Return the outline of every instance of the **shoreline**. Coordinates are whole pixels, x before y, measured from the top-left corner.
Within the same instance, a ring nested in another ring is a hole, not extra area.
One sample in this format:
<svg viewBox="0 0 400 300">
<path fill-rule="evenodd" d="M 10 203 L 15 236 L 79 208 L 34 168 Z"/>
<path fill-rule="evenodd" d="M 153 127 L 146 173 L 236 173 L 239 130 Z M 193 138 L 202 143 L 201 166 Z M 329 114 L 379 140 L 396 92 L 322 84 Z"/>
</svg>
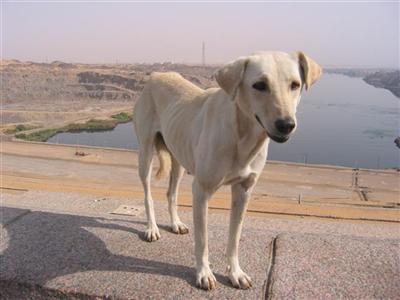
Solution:
<svg viewBox="0 0 400 300">
<path fill-rule="evenodd" d="M 400 169 L 395 167 L 391 168 L 376 169 L 366 168 L 355 168 L 337 165 L 307 163 L 307 164 L 295 162 L 274 160 L 268 160 L 267 158 L 266 164 L 277 165 L 282 165 L 302 167 L 306 167 L 322 169 L 343 170 L 359 170 L 378 173 L 387 173 L 400 172 Z M 118 148 L 110 147 L 106 147 L 86 145 L 76 144 L 77 145 L 57 143 L 43 142 L 21 140 L 15 138 L 11 138 L 10 142 L 15 143 L 49 146 L 52 147 L 56 147 L 72 149 L 83 149 L 99 151 L 104 151 L 128 153 L 133 153 L 137 154 L 139 150 L 133 149 Z M 30 155 L 20 154 L 18 150 L 14 152 L 3 152 L 5 153 L 15 155 L 28 156 Z M 122 166 L 126 164 L 124 164 L 116 164 Z M 58 159 L 64 159 L 62 158 L 55 158 Z M 32 157 L 38 157 L 33 155 Z M 46 157 L 51 158 L 47 156 L 43 156 Z"/>
</svg>

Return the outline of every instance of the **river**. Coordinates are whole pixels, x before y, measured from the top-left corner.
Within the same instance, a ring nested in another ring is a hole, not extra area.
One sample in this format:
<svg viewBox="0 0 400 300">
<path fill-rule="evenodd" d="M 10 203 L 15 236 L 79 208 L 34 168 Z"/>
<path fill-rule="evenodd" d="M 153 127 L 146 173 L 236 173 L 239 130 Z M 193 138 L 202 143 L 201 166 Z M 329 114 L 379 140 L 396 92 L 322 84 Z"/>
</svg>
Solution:
<svg viewBox="0 0 400 300">
<path fill-rule="evenodd" d="M 314 164 L 324 164 L 368 168 L 400 168 L 400 151 L 394 143 L 394 139 L 399 136 L 400 100 L 387 90 L 376 88 L 367 84 L 360 78 L 354 78 L 336 74 L 326 74 L 308 91 L 304 91 L 297 113 L 298 127 L 292 139 L 284 144 L 270 143 L 268 159 L 293 162 L 304 162 Z M 49 139 L 50 143 L 76 144 L 133 149 L 138 147 L 132 123 L 119 124 L 114 130 L 106 132 L 61 133 Z"/>
</svg>

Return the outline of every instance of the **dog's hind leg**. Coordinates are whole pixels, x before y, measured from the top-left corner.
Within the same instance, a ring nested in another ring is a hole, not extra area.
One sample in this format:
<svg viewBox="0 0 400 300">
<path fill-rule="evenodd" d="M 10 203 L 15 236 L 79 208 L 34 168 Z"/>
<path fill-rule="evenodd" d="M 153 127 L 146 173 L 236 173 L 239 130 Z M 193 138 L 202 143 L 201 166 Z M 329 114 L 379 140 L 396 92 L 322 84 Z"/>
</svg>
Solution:
<svg viewBox="0 0 400 300">
<path fill-rule="evenodd" d="M 178 215 L 177 210 L 177 205 L 178 187 L 181 180 L 184 172 L 184 168 L 177 162 L 175 158 L 171 157 L 172 163 L 170 176 L 168 192 L 167 191 L 168 204 L 169 212 L 171 220 L 171 228 L 174 233 L 180 234 L 184 234 L 188 233 L 188 229 L 186 225 L 182 223 Z"/>
<path fill-rule="evenodd" d="M 156 223 L 154 211 L 153 199 L 152 199 L 150 182 L 151 178 L 151 174 L 153 155 L 153 151 L 154 139 L 149 137 L 144 141 L 140 143 L 139 152 L 139 174 L 141 181 L 143 185 L 145 196 L 145 205 L 148 223 L 148 227 L 145 233 L 146 240 L 150 242 L 158 240 L 160 237 L 159 229 Z"/>
</svg>

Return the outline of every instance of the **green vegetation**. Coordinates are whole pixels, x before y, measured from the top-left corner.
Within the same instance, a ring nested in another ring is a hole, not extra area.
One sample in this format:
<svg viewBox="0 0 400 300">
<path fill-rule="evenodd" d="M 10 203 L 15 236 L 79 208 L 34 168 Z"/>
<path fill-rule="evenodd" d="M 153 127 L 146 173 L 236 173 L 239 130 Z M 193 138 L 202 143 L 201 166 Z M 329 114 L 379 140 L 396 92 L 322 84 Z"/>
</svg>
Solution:
<svg viewBox="0 0 400 300">
<path fill-rule="evenodd" d="M 29 141 L 35 141 L 44 142 L 48 140 L 51 137 L 60 132 L 64 132 L 62 130 L 56 129 L 44 129 L 46 130 L 42 130 L 30 133 L 31 134 L 20 133 L 15 136 L 17 138 Z"/>
<path fill-rule="evenodd" d="M 20 133 L 16 134 L 15 137 L 23 140 L 32 141 L 45 142 L 51 137 L 58 133 L 67 132 L 83 132 L 81 131 L 91 132 L 106 131 L 114 129 L 119 123 L 124 123 L 128 122 L 132 120 L 132 114 L 122 112 L 111 116 L 113 119 L 107 119 L 103 120 L 97 119 L 92 119 L 84 123 L 73 123 L 60 128 L 50 129 L 46 129 L 30 133 L 31 134 Z"/>
<path fill-rule="evenodd" d="M 111 116 L 114 120 L 115 119 L 119 121 L 119 123 L 123 123 L 128 122 L 132 120 L 132 113 L 131 113 L 122 112 Z"/>
<path fill-rule="evenodd" d="M 33 125 L 28 125 L 20 124 L 12 128 L 9 128 L 4 131 L 4 133 L 9 134 L 14 134 L 18 132 L 29 130 L 36 128 L 38 127 Z"/>
<path fill-rule="evenodd" d="M 90 132 L 101 131 L 105 131 L 114 129 L 117 124 L 120 123 L 119 121 L 114 119 L 112 120 L 104 120 L 92 119 L 84 123 L 73 123 L 66 126 L 62 128 L 62 132 L 78 132 L 85 131 Z"/>
</svg>

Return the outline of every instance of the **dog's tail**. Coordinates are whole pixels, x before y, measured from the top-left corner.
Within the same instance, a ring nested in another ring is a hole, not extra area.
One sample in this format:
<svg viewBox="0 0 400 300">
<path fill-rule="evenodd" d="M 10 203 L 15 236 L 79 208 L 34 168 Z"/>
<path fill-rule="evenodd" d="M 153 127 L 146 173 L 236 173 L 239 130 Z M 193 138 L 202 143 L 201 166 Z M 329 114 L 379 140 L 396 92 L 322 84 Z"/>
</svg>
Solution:
<svg viewBox="0 0 400 300">
<path fill-rule="evenodd" d="M 170 174 L 171 168 L 171 154 L 166 145 L 162 135 L 160 134 L 162 133 L 157 133 L 155 139 L 155 146 L 156 150 L 159 160 L 159 168 L 156 174 L 156 179 L 160 180 Z"/>
</svg>

